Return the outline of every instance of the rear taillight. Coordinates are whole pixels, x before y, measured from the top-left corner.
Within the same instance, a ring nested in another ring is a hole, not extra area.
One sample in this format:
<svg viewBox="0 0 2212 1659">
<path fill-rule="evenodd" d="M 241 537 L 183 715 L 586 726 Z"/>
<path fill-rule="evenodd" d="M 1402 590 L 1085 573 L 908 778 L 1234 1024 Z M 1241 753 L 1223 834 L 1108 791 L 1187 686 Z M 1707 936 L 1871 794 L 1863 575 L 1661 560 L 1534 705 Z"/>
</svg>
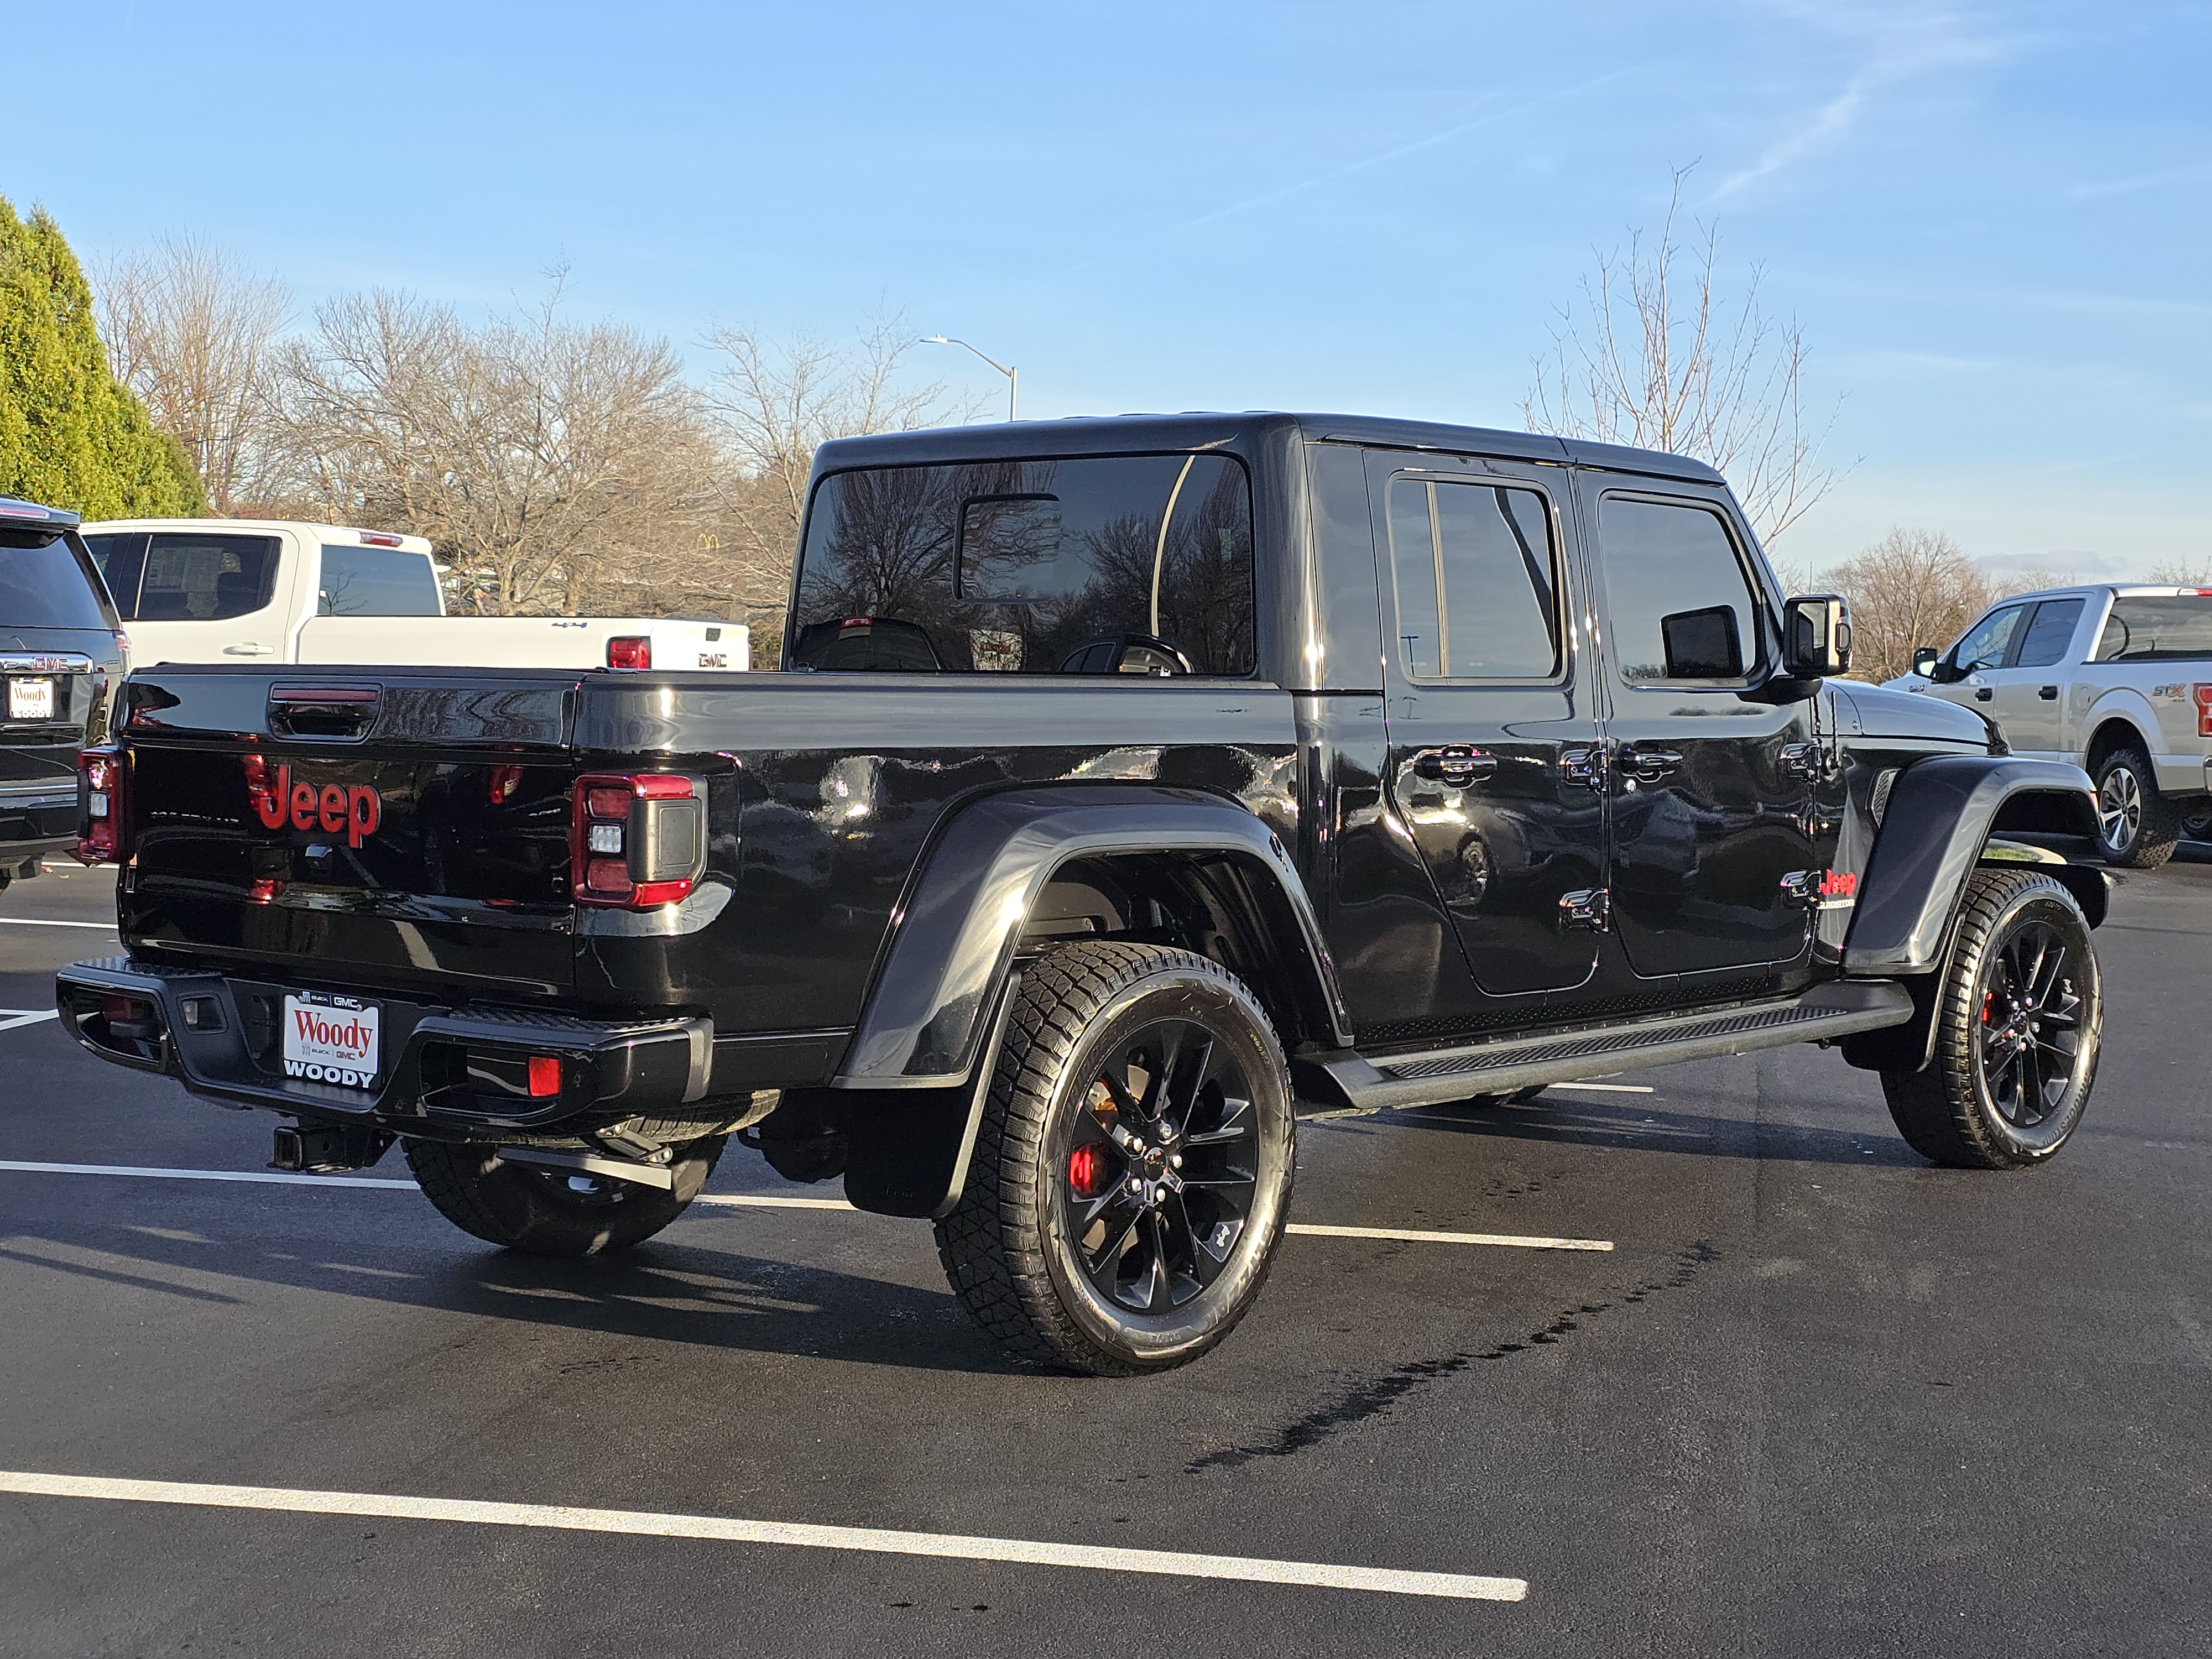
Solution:
<svg viewBox="0 0 2212 1659">
<path fill-rule="evenodd" d="M 75 852 L 81 863 L 94 864 L 120 862 L 124 854 L 123 830 L 126 769 L 118 748 L 103 744 L 81 750 L 76 761 L 80 777 L 80 831 Z"/>
<path fill-rule="evenodd" d="M 642 908 L 681 900 L 691 891 L 703 861 L 705 835 L 704 806 L 690 778 L 669 773 L 584 776 L 574 784 L 571 895 L 577 904 Z"/>
<path fill-rule="evenodd" d="M 607 641 L 605 654 L 606 665 L 610 669 L 643 671 L 653 667 L 650 636 L 613 636 Z"/>
<path fill-rule="evenodd" d="M 2212 684 L 2201 684 L 2193 685 L 2192 693 L 2197 716 L 2198 736 L 2204 738 L 2212 738 Z"/>
</svg>

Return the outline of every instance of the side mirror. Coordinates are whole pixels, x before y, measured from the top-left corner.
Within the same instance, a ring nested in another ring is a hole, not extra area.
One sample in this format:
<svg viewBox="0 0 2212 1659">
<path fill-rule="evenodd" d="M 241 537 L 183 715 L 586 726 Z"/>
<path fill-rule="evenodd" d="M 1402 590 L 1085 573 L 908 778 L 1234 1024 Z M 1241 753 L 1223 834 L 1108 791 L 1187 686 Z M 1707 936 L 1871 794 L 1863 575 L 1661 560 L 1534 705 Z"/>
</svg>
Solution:
<svg viewBox="0 0 2212 1659">
<path fill-rule="evenodd" d="M 1793 597 L 1784 606 L 1784 671 L 1793 678 L 1805 680 L 1840 675 L 1850 668 L 1851 658 L 1851 629 L 1846 601 L 1836 594 Z"/>
<path fill-rule="evenodd" d="M 1932 678 L 1935 666 L 1942 654 L 1937 647 L 1924 646 L 1916 647 L 1912 658 L 1911 672 L 1923 678 Z"/>
</svg>

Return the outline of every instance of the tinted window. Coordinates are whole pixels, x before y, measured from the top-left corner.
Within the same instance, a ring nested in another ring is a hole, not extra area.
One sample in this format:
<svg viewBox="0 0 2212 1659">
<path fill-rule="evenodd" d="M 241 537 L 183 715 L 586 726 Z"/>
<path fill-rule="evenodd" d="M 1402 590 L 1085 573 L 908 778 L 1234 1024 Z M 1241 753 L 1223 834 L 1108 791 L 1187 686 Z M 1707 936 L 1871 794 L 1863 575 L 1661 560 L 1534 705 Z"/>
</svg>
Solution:
<svg viewBox="0 0 2212 1659">
<path fill-rule="evenodd" d="M 110 626 L 90 576 L 65 538 L 39 532 L 0 531 L 0 627 L 107 629 Z"/>
<path fill-rule="evenodd" d="M 1976 624 L 1960 641 L 1953 659 L 1960 672 L 2002 666 L 2014 634 L 2026 612 L 2026 606 L 2014 605 L 1995 611 Z"/>
<path fill-rule="evenodd" d="M 201 532 L 155 532 L 149 539 L 135 616 L 140 621 L 226 619 L 246 615 L 265 607 L 270 598 L 277 567 L 279 538 L 273 536 L 212 535 Z"/>
<path fill-rule="evenodd" d="M 1718 515 L 1701 508 L 1609 497 L 1601 504 L 1600 525 L 1612 653 L 1621 678 L 1630 681 L 1739 679 L 1752 672 L 1762 658 L 1760 614 L 1726 527 Z"/>
<path fill-rule="evenodd" d="M 2041 667 L 2057 664 L 2063 658 L 2083 607 L 2082 599 L 2046 601 L 2039 606 L 2023 637 L 2014 665 L 2021 667 Z"/>
<path fill-rule="evenodd" d="M 1254 666 L 1254 573 L 1249 488 L 1241 462 L 1220 454 L 1178 454 L 874 469 L 830 475 L 814 493 L 798 585 L 796 659 L 824 669 L 977 672 L 1245 674 Z"/>
<path fill-rule="evenodd" d="M 325 616 L 436 616 L 441 614 L 436 577 L 428 557 L 404 550 L 327 544 L 321 549 L 317 614 Z"/>
<path fill-rule="evenodd" d="M 2095 659 L 2181 658 L 2212 658 L 2212 594 L 2124 597 L 2117 599 L 2099 641 Z"/>
<path fill-rule="evenodd" d="M 1557 560 L 1544 496 L 1533 490 L 1401 477 L 1390 482 L 1388 501 L 1401 658 L 1407 675 L 1418 678 L 1551 678 L 1559 669 Z"/>
<path fill-rule="evenodd" d="M 147 537 L 143 532 L 89 536 L 82 538 L 105 581 L 121 620 L 134 620 Z"/>
</svg>

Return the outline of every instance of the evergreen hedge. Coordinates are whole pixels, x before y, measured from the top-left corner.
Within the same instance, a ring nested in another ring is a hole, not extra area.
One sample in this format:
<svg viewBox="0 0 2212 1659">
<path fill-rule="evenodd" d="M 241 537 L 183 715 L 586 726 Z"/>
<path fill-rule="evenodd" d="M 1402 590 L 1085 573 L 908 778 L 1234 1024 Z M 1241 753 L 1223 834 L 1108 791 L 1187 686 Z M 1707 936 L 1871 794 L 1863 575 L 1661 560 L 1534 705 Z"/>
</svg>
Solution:
<svg viewBox="0 0 2212 1659">
<path fill-rule="evenodd" d="M 0 198 L 0 493 L 79 512 L 87 520 L 146 516 L 198 516 L 208 510 L 200 479 L 179 443 L 154 426 L 143 405 L 111 373 L 95 325 L 92 295 L 82 268 L 51 216 L 41 207 L 21 220 L 5 198 Z"/>
</svg>

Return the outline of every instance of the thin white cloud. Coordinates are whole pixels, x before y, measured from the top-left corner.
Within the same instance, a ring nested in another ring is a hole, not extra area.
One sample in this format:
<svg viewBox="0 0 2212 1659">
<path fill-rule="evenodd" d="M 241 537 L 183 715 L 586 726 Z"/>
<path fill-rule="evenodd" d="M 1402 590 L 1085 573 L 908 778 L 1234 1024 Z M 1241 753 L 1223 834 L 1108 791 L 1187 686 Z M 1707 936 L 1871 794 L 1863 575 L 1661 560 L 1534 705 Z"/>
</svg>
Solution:
<svg viewBox="0 0 2212 1659">
<path fill-rule="evenodd" d="M 2212 177 L 2212 161 L 2206 161 L 2126 179 L 2083 183 L 2069 188 L 2063 193 L 2066 199 L 2079 202 L 2100 200 L 2143 192 L 2174 184 L 2185 183 Z"/>
<path fill-rule="evenodd" d="M 2011 44 L 2002 36 L 1981 32 L 1966 15 L 1951 11 L 1929 12 L 1920 7 L 1804 5 L 1791 0 L 1776 0 L 1758 8 L 1856 48 L 1861 59 L 1838 93 L 1820 105 L 1809 118 L 1772 140 L 1753 161 L 1723 178 L 1708 201 L 1716 204 L 1784 170 L 1802 159 L 1831 148 L 1848 134 L 1884 91 L 1932 74 L 1990 61 L 2006 54 Z"/>
</svg>

